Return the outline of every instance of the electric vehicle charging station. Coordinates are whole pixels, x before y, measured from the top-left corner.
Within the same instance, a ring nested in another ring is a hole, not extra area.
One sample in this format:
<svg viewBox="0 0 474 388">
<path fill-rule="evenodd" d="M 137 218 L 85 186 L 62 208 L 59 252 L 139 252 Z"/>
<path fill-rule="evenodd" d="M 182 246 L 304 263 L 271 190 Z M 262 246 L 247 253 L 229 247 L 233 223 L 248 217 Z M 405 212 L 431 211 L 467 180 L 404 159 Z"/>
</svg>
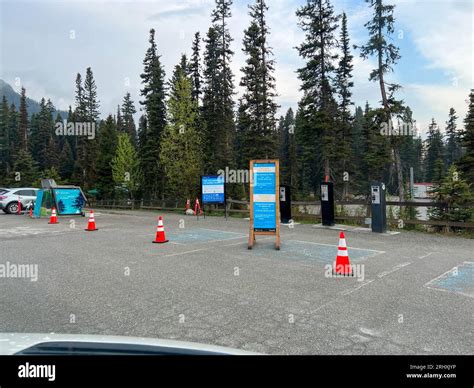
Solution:
<svg viewBox="0 0 474 388">
<path fill-rule="evenodd" d="M 372 232 L 379 233 L 384 233 L 387 231 L 386 220 L 386 201 L 385 197 L 386 191 L 386 187 L 384 183 L 380 182 L 371 182 L 371 213 L 372 217 L 371 224 Z"/>
</svg>

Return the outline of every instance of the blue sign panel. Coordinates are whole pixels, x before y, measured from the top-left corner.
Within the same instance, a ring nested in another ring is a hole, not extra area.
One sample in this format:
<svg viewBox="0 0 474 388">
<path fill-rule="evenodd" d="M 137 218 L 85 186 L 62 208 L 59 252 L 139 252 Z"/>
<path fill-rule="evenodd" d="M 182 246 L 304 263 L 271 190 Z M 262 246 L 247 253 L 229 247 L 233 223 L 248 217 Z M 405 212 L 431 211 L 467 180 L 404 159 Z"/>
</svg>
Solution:
<svg viewBox="0 0 474 388">
<path fill-rule="evenodd" d="M 253 167 L 253 206 L 254 230 L 259 231 L 276 231 L 276 168 L 275 163 L 255 163 Z"/>
<path fill-rule="evenodd" d="M 202 204 L 210 203 L 221 204 L 225 203 L 225 197 L 224 176 L 203 176 L 201 181 L 202 183 Z"/>
<path fill-rule="evenodd" d="M 59 188 L 54 190 L 54 194 L 57 206 L 58 214 L 65 215 L 69 215 L 80 214 L 84 205 L 85 200 L 80 189 L 78 188 Z"/>
</svg>

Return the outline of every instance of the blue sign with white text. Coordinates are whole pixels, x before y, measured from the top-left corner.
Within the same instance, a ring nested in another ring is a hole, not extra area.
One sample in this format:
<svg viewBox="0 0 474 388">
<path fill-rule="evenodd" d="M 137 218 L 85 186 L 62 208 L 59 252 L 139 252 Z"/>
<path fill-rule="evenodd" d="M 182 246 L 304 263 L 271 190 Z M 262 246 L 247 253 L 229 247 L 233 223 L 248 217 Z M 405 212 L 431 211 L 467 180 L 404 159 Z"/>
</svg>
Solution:
<svg viewBox="0 0 474 388">
<path fill-rule="evenodd" d="M 253 206 L 254 230 L 261 231 L 276 231 L 276 199 L 277 195 L 276 190 L 276 168 L 275 163 L 255 163 L 253 167 Z"/>
<path fill-rule="evenodd" d="M 203 204 L 208 203 L 212 203 L 221 204 L 225 202 L 225 197 L 224 176 L 202 176 L 202 200 Z"/>
</svg>

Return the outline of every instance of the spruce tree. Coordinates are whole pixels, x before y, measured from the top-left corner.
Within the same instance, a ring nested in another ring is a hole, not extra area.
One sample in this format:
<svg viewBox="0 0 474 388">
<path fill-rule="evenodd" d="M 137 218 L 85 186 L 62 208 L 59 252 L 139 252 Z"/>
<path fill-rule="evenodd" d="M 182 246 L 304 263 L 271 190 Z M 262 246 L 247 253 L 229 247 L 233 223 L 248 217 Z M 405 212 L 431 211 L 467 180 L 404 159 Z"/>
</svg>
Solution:
<svg viewBox="0 0 474 388">
<path fill-rule="evenodd" d="M 110 114 L 105 121 L 104 120 L 100 123 L 98 145 L 97 174 L 97 187 L 102 198 L 112 198 L 114 194 L 114 183 L 111 163 L 115 155 L 117 144 L 117 128 L 113 118 Z"/>
<path fill-rule="evenodd" d="M 444 175 L 444 145 L 442 135 L 438 125 L 433 118 L 429 126 L 428 136 L 425 142 L 426 146 L 425 173 L 426 172 L 425 178 L 427 182 L 439 183 Z"/>
<path fill-rule="evenodd" d="M 458 166 L 464 177 L 470 185 L 472 191 L 474 188 L 474 89 L 471 89 L 469 97 L 469 105 L 467 114 L 464 120 L 464 129 L 461 135 L 461 142 L 464 152 L 463 156 L 458 162 Z"/>
<path fill-rule="evenodd" d="M 232 4 L 232 0 L 216 0 L 216 6 L 212 13 L 212 26 L 208 32 L 206 40 L 206 50 L 204 56 L 205 69 L 204 74 L 205 82 L 203 104 L 203 118 L 207 142 L 204 146 L 207 156 L 206 171 L 215 172 L 228 166 L 233 167 L 235 158 L 233 146 L 235 141 L 234 105 L 233 98 L 234 91 L 233 76 L 230 65 L 233 52 L 230 48 L 231 38 L 228 27 L 228 20 L 231 16 L 230 8 Z"/>
<path fill-rule="evenodd" d="M 465 222 L 472 222 L 474 215 L 474 210 L 466 205 L 471 204 L 474 199 L 474 195 L 471 191 L 470 185 L 457 170 L 453 163 L 447 173 L 443 178 L 438 186 L 435 187 L 431 192 L 433 196 L 433 201 L 446 204 L 444 207 L 429 208 L 428 215 L 431 220 L 442 221 Z M 451 227 L 446 227 L 444 231 L 450 231 Z M 460 228 L 453 227 L 454 230 L 459 230 Z M 441 227 L 433 227 L 439 230 Z"/>
<path fill-rule="evenodd" d="M 394 32 L 394 18 L 393 13 L 395 6 L 384 4 L 384 0 L 366 0 L 372 9 L 372 19 L 364 25 L 369 33 L 369 39 L 366 44 L 360 47 L 360 53 L 363 60 L 375 55 L 377 67 L 370 72 L 369 79 L 371 81 L 378 82 L 381 94 L 384 117 L 380 124 L 384 123 L 388 125 L 392 123 L 392 114 L 398 115 L 402 113 L 402 101 L 396 100 L 394 94 L 400 87 L 400 85 L 386 82 L 386 74 L 393 71 L 393 67 L 400 58 L 399 50 L 390 40 L 391 36 Z M 398 192 L 400 201 L 404 201 L 404 192 L 403 171 L 399 148 L 402 141 L 401 136 L 391 136 L 390 140 L 394 162 L 397 173 Z"/>
<path fill-rule="evenodd" d="M 117 105 L 117 112 L 115 118 L 115 124 L 118 132 L 120 132 L 124 131 L 124 126 L 121 112 L 120 105 Z"/>
<path fill-rule="evenodd" d="M 454 108 L 450 108 L 448 121 L 446 123 L 446 144 L 445 161 L 445 165 L 448 167 L 459 159 L 461 155 L 460 136 L 457 130 L 457 125 L 456 121 L 458 117 L 456 116 L 456 112 Z"/>
<path fill-rule="evenodd" d="M 255 0 L 254 4 L 250 6 L 249 14 L 251 18 L 250 26 L 244 31 L 243 48 L 246 58 L 245 66 L 241 70 L 243 74 L 240 84 L 244 89 L 240 107 L 239 118 L 245 118 L 245 125 L 239 124 L 239 135 L 243 137 L 240 141 L 242 155 L 244 164 L 248 166 L 250 159 L 258 159 L 275 158 L 278 153 L 278 138 L 276 128 L 276 111 L 278 106 L 274 101 L 276 97 L 274 71 L 274 61 L 272 57 L 272 51 L 267 42 L 269 31 L 266 21 L 266 13 L 268 8 L 264 0 Z M 242 109 L 246 110 L 243 115 Z"/>
<path fill-rule="evenodd" d="M 18 153 L 21 148 L 19 147 L 19 143 L 18 139 L 21 137 L 19 133 L 19 113 L 16 108 L 16 106 L 12 103 L 9 108 L 9 120 L 8 120 L 10 148 L 10 153 L 11 165 L 13 165 L 16 159 Z"/>
<path fill-rule="evenodd" d="M 189 70 L 192 83 L 192 94 L 193 98 L 199 107 L 202 90 L 202 81 L 200 49 L 201 37 L 199 32 L 195 32 L 194 39 L 192 45 L 192 53 L 189 65 Z"/>
<path fill-rule="evenodd" d="M 133 117 L 136 112 L 136 107 L 135 109 L 134 103 L 129 92 L 124 97 L 121 110 L 124 130 L 129 136 L 131 141 L 134 146 L 136 146 L 137 140 L 137 133 L 135 124 L 134 117 Z"/>
<path fill-rule="evenodd" d="M 97 168 L 96 163 L 98 156 L 98 133 L 99 110 L 100 104 L 97 95 L 97 89 L 91 68 L 90 67 L 86 69 L 86 75 L 84 81 L 84 91 L 85 121 L 95 126 L 95 134 L 94 139 L 90 139 L 87 137 L 83 137 L 85 144 L 85 157 L 82 161 L 84 168 L 85 187 L 88 189 L 95 187 L 97 179 Z"/>
<path fill-rule="evenodd" d="M 342 14 L 341 29 L 339 43 L 341 53 L 339 63 L 336 69 L 335 90 L 338 96 L 338 105 L 337 132 L 339 161 L 336 165 L 336 172 L 339 179 L 335 182 L 340 184 L 342 175 L 349 172 L 349 177 L 354 175 L 354 165 L 352 162 L 352 150 L 351 146 L 352 134 L 352 120 L 350 108 L 353 104 L 351 100 L 353 83 L 352 79 L 353 63 L 353 57 L 350 51 L 350 46 L 347 22 L 347 17 L 345 13 Z M 342 197 L 346 198 L 348 194 L 348 184 L 344 184 Z"/>
<path fill-rule="evenodd" d="M 37 166 L 35 161 L 28 150 L 20 149 L 17 154 L 15 160 L 8 182 L 12 185 L 17 186 L 19 185 L 25 187 L 32 186 L 39 176 Z M 19 181 L 18 182 L 17 177 L 19 177 Z"/>
<path fill-rule="evenodd" d="M 10 172 L 11 164 L 10 141 L 9 114 L 10 115 L 8 104 L 4 94 L 0 108 L 0 181 L 4 181 Z"/>
<path fill-rule="evenodd" d="M 66 181 L 66 182 L 70 182 L 71 177 L 74 169 L 74 161 L 72 152 L 70 144 L 68 141 L 65 141 L 62 148 L 59 158 L 59 167 L 58 171 L 62 179 Z"/>
<path fill-rule="evenodd" d="M 53 136 L 54 124 L 52 116 L 54 109 L 54 107 L 50 100 L 46 101 L 43 97 L 40 102 L 40 110 L 31 121 L 31 143 L 30 147 L 32 155 L 38 165 L 38 168 L 42 171 L 53 166 L 50 164 L 54 163 L 54 155 L 49 154 L 55 151 L 55 147 L 53 147 Z"/>
<path fill-rule="evenodd" d="M 19 115 L 19 126 L 18 131 L 19 139 L 18 137 L 19 148 L 26 150 L 28 149 L 28 117 L 26 99 L 26 91 L 24 87 L 22 87 L 21 90 L 20 102 Z"/>
<path fill-rule="evenodd" d="M 141 76 L 143 87 L 141 94 L 144 100 L 140 102 L 144 106 L 146 117 L 146 128 L 141 128 L 146 132 L 141 136 L 145 141 L 141 142 L 139 155 L 140 159 L 140 164 L 143 175 L 142 190 L 146 199 L 157 199 L 162 192 L 163 183 L 163 171 L 161 167 L 159 155 L 161 137 L 166 124 L 165 87 L 165 73 L 160 61 L 160 57 L 157 53 L 157 46 L 155 40 L 155 30 L 151 28 L 149 40 L 150 47 L 148 48 L 143 62 L 144 70 Z"/>
<path fill-rule="evenodd" d="M 297 170 L 297 165 L 296 144 L 294 136 L 295 118 L 293 111 L 290 107 L 284 117 L 280 117 L 279 130 L 280 143 L 279 150 L 281 184 L 289 185 L 293 188 L 296 188 Z"/>
<path fill-rule="evenodd" d="M 333 82 L 335 77 L 334 70 L 334 61 L 338 58 L 334 51 L 336 45 L 335 32 L 337 25 L 338 18 L 334 13 L 333 8 L 328 0 L 308 0 L 306 4 L 297 10 L 296 14 L 299 19 L 299 25 L 306 34 L 304 42 L 298 47 L 299 54 L 306 62 L 304 66 L 298 70 L 298 76 L 302 83 L 300 88 L 303 92 L 303 96 L 299 103 L 296 125 L 296 136 L 299 146 L 298 157 L 302 172 L 301 181 L 302 188 L 304 193 L 315 192 L 319 189 L 319 182 L 323 176 L 331 177 L 331 166 L 337 158 L 337 141 L 335 127 L 335 118 L 337 114 L 337 106 L 334 96 Z"/>
</svg>

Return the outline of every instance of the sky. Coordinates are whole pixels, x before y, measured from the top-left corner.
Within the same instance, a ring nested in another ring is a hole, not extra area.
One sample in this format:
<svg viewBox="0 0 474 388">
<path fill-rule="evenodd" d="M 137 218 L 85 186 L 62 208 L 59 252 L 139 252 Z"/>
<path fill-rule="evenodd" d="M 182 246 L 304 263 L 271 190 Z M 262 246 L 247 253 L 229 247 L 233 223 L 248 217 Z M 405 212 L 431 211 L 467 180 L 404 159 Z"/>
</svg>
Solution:
<svg viewBox="0 0 474 388">
<path fill-rule="evenodd" d="M 129 91 L 137 106 L 140 99 L 140 75 L 143 69 L 142 62 L 147 48 L 150 27 L 155 29 L 159 53 L 168 78 L 183 53 L 190 54 L 194 33 L 199 30 L 203 38 L 211 23 L 210 15 L 214 7 L 214 0 L 162 0 L 130 1 L 90 0 L 86 1 L 48 0 L 25 1 L 21 0 L 0 0 L 0 77 L 18 91 L 22 86 L 26 88 L 27 96 L 39 101 L 42 97 L 49 98 L 58 109 L 67 110 L 74 102 L 75 77 L 78 72 L 84 76 L 87 66 L 92 68 L 97 85 L 102 117 L 115 113 L 125 94 Z M 395 31 L 392 42 L 400 48 L 401 59 L 387 81 L 401 84 L 403 88 L 397 95 L 413 110 L 417 124 L 423 135 L 433 117 L 443 129 L 450 107 L 454 107 L 459 117 L 459 127 L 466 114 L 469 91 L 473 88 L 474 6 L 470 0 L 390 0 L 389 4 L 395 4 Z M 279 115 L 284 114 L 289 107 L 296 109 L 301 93 L 296 71 L 303 63 L 295 48 L 304 40 L 295 12 L 307 0 L 267 0 L 269 25 L 271 32 L 269 39 L 276 62 L 276 87 L 278 95 Z M 249 26 L 248 5 L 254 0 L 234 0 L 229 27 L 233 40 L 231 48 L 235 53 L 232 64 L 237 94 L 236 101 L 242 91 L 238 85 L 245 59 L 242 49 L 243 30 Z M 371 10 L 364 0 L 332 0 L 335 12 L 347 14 L 351 45 L 361 45 L 368 39 L 364 25 L 370 18 Z M 358 50 L 354 49 L 354 78 L 353 99 L 356 105 L 364 106 L 367 100 L 373 107 L 380 104 L 378 84 L 367 80 L 375 61 L 360 58 Z"/>
</svg>

